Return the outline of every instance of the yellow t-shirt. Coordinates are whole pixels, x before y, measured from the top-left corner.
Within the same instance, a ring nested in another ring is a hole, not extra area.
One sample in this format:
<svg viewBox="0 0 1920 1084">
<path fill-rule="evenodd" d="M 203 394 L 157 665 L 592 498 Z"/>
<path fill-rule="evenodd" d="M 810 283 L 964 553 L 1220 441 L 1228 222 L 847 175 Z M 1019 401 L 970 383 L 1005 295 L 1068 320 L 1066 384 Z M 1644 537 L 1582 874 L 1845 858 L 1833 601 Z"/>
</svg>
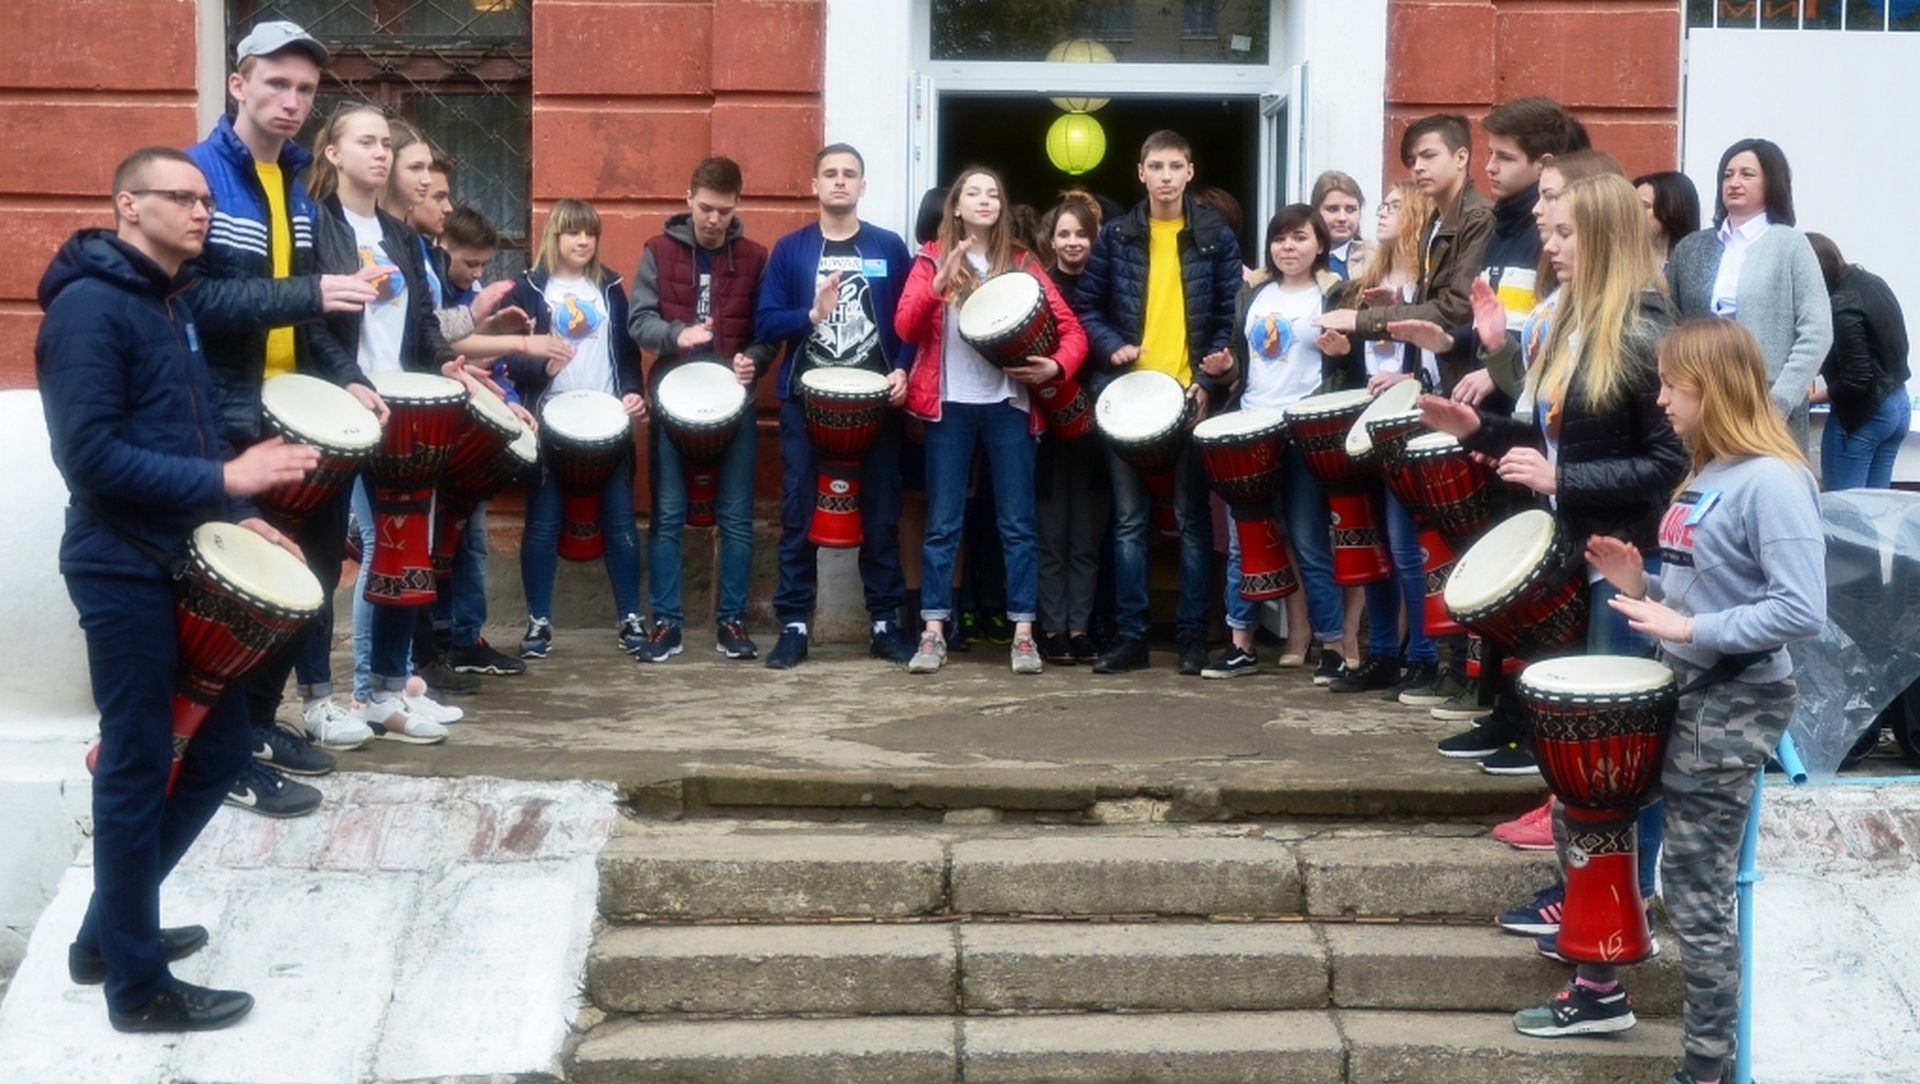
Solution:
<svg viewBox="0 0 1920 1084">
<path fill-rule="evenodd" d="M 275 279 L 290 277 L 292 270 L 293 246 L 285 183 L 278 163 L 255 162 L 255 168 L 266 195 L 268 210 L 272 275 Z M 295 370 L 295 352 L 294 329 L 290 326 L 270 328 L 267 338 L 265 356 L 265 373 L 267 377 L 289 374 Z"/>
<path fill-rule="evenodd" d="M 1187 331 L 1178 237 L 1185 224 L 1183 220 L 1150 220 L 1149 268 L 1139 368 L 1165 372 L 1175 377 L 1183 387 L 1189 385 L 1193 378 Z"/>
</svg>

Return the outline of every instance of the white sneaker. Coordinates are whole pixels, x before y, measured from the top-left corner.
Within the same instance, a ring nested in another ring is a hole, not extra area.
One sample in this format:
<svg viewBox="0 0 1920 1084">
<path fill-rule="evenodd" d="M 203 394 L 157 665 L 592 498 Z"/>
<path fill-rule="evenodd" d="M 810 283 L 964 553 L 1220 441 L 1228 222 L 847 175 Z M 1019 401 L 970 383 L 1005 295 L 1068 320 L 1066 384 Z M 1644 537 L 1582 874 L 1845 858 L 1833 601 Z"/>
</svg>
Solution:
<svg viewBox="0 0 1920 1084">
<path fill-rule="evenodd" d="M 436 702 L 426 692 L 416 694 L 404 694 L 399 698 L 405 707 L 409 720 L 423 720 L 439 724 L 450 724 L 460 721 L 464 716 L 464 712 L 461 708 Z"/>
<path fill-rule="evenodd" d="M 403 725 L 407 714 L 406 707 L 394 693 L 381 691 L 374 693 L 370 700 L 354 700 L 349 711 L 349 718 L 362 724 L 372 735 L 379 736 L 387 725 Z"/>
<path fill-rule="evenodd" d="M 363 747 L 374 739 L 374 733 L 364 722 L 356 718 L 329 697 L 309 704 L 302 712 L 303 726 L 309 738 L 318 746 L 332 750 L 351 750 Z"/>
<path fill-rule="evenodd" d="M 925 674 L 937 672 L 944 663 L 946 655 L 946 645 L 944 639 L 937 633 L 930 630 L 922 632 L 917 649 L 907 664 L 907 672 L 914 674 Z"/>
<path fill-rule="evenodd" d="M 424 745 L 437 744 L 447 740 L 448 732 L 444 725 L 422 715 L 411 715 L 404 702 L 407 698 L 389 691 L 375 693 L 374 699 L 364 704 L 356 703 L 356 712 L 363 712 L 374 732 L 379 737 L 409 744 Z"/>
</svg>

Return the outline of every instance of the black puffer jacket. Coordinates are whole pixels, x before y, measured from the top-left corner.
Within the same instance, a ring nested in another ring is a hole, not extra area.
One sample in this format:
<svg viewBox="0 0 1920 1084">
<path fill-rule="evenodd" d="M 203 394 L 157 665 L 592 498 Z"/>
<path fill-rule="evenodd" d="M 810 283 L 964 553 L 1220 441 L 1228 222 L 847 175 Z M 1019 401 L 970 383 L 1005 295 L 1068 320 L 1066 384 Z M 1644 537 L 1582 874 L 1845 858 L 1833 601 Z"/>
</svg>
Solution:
<svg viewBox="0 0 1920 1084">
<path fill-rule="evenodd" d="M 383 248 L 403 274 L 409 287 L 407 299 L 411 312 L 403 331 L 400 364 L 407 371 L 433 372 L 456 355 L 442 333 L 425 272 L 423 253 L 416 234 L 384 210 L 376 211 L 384 234 Z M 336 195 L 321 202 L 317 213 L 315 247 L 317 264 L 321 273 L 354 274 L 362 268 L 357 242 Z M 326 316 L 324 326 L 347 357 L 357 360 L 362 323 L 361 313 L 333 313 Z"/>
<path fill-rule="evenodd" d="M 1132 367 L 1115 368 L 1107 360 L 1122 347 L 1141 343 L 1147 295 L 1150 233 L 1147 202 L 1143 201 L 1127 215 L 1104 226 L 1097 239 L 1072 304 L 1088 335 L 1089 390 L 1096 395 L 1106 384 Z M 1235 300 L 1244 280 L 1238 245 L 1225 220 L 1213 210 L 1188 200 L 1185 206 L 1185 225 L 1178 238 L 1190 358 L 1196 383 L 1206 389 L 1212 403 L 1221 402 L 1221 389 L 1232 382 L 1232 374 L 1216 380 L 1200 372 L 1200 359 L 1228 347 L 1232 333 Z"/>
<path fill-rule="evenodd" d="M 1834 344 L 1820 371 L 1828 385 L 1833 417 L 1849 433 L 1865 424 L 1890 395 L 1902 390 L 1909 377 L 1908 340 L 1902 310 L 1886 281 L 1856 265 L 1847 266 L 1830 288 L 1830 299 L 1833 311 Z"/>
<path fill-rule="evenodd" d="M 1571 557 L 1578 559 L 1589 535 L 1604 534 L 1630 541 L 1646 555 L 1658 551 L 1657 525 L 1688 465 L 1687 454 L 1657 401 L 1660 388 L 1656 360 L 1656 342 L 1674 323 L 1671 307 L 1664 296 L 1650 291 L 1642 296 L 1638 322 L 1623 344 L 1628 375 L 1623 400 L 1599 408 L 1588 400 L 1580 368 L 1575 369 L 1562 411 L 1557 472 L 1557 515 L 1571 543 Z M 1519 445 L 1545 450 L 1544 434 L 1533 420 L 1482 412 L 1480 428 L 1463 442 L 1469 449 L 1497 456 Z"/>
</svg>

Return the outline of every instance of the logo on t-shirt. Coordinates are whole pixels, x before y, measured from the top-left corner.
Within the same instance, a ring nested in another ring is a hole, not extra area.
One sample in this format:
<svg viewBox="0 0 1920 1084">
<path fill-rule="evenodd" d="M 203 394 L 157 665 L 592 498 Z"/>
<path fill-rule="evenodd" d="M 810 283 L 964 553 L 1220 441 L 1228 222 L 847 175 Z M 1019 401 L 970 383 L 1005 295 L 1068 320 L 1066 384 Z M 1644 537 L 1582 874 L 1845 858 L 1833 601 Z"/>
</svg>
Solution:
<svg viewBox="0 0 1920 1084">
<path fill-rule="evenodd" d="M 556 333 L 571 342 L 577 343 L 592 337 L 605 323 L 606 314 L 598 298 L 567 293 L 553 307 L 553 326 Z"/>
<path fill-rule="evenodd" d="M 1294 342 L 1294 330 L 1291 323 L 1277 312 L 1268 312 L 1264 317 L 1256 321 L 1249 333 L 1249 343 L 1260 356 L 1268 360 L 1277 360 L 1286 357 L 1291 350 Z"/>
<path fill-rule="evenodd" d="M 394 302 L 405 292 L 407 285 L 405 274 L 381 246 L 362 245 L 358 249 L 361 267 L 381 267 L 385 273 L 373 280 L 372 284 L 377 292 L 374 304 L 389 304 Z"/>
<path fill-rule="evenodd" d="M 1659 528 L 1659 538 L 1663 563 L 1668 566 L 1694 567 L 1693 553 L 1695 527 L 1689 520 L 1701 496 L 1698 491 L 1689 490 L 1679 495 L 1666 511 Z"/>
<path fill-rule="evenodd" d="M 823 255 L 818 266 L 816 288 L 830 276 L 839 272 L 838 299 L 827 319 L 815 328 L 807 344 L 807 359 L 810 364 L 821 366 L 849 366 L 866 364 L 869 357 L 879 350 L 879 326 L 871 287 L 867 277 L 865 264 L 876 261 L 863 261 L 856 253 Z"/>
</svg>

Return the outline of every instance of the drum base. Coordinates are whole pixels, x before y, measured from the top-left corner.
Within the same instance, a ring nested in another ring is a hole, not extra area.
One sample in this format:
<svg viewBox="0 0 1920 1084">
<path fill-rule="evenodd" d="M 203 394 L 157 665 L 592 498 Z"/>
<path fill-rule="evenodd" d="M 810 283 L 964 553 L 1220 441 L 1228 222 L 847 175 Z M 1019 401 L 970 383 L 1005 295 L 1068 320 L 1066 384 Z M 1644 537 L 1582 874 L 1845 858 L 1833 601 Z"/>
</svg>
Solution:
<svg viewBox="0 0 1920 1084">
<path fill-rule="evenodd" d="M 1233 510 L 1234 526 L 1240 546 L 1241 572 L 1238 589 L 1242 597 L 1249 601 L 1261 601 L 1289 596 L 1299 589 L 1299 581 L 1288 554 L 1285 535 L 1279 530 L 1270 513 L 1270 505 L 1236 506 Z"/>
<path fill-rule="evenodd" d="M 1389 579 L 1393 573 L 1391 555 L 1381 537 L 1369 495 L 1363 492 L 1346 491 L 1328 493 L 1331 522 L 1330 530 L 1333 561 L 1333 581 L 1340 586 L 1363 586 Z"/>
<path fill-rule="evenodd" d="M 432 604 L 436 597 L 430 536 L 432 517 L 429 511 L 432 490 L 398 491 L 375 487 L 372 493 L 375 544 L 362 597 L 376 605 L 409 607 Z"/>
<path fill-rule="evenodd" d="M 1636 819 L 1586 820 L 1593 814 L 1567 806 L 1566 898 L 1556 948 L 1570 962 L 1621 966 L 1643 961 L 1652 955 L 1652 939 L 1638 876 L 1638 845 Z"/>
<path fill-rule="evenodd" d="M 562 494 L 562 523 L 556 546 L 557 556 L 570 561 L 581 562 L 599 559 L 605 553 L 605 539 L 599 523 L 602 501 L 600 493 L 596 491 L 579 493 L 567 492 Z"/>
<path fill-rule="evenodd" d="M 808 541 L 817 546 L 843 549 L 860 547 L 864 539 L 860 515 L 858 464 L 839 460 L 823 461 L 817 476 L 817 491 L 816 504 L 808 532 Z"/>
<path fill-rule="evenodd" d="M 1070 379 L 1055 385 L 1042 385 L 1033 390 L 1048 421 L 1049 433 L 1061 440 L 1078 440 L 1093 429 L 1095 420 L 1091 399 L 1081 385 Z"/>
<path fill-rule="evenodd" d="M 685 525 L 693 527 L 712 527 L 716 522 L 718 475 L 716 468 L 710 464 L 690 465 L 684 469 L 684 482 L 686 497 Z"/>
</svg>

